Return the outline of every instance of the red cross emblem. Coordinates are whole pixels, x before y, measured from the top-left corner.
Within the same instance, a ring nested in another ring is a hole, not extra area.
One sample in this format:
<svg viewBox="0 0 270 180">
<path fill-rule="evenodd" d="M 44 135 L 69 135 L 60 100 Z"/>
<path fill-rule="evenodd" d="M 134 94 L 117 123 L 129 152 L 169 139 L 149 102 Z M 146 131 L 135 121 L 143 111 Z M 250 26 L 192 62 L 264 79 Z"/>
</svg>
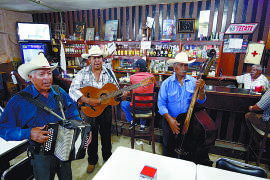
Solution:
<svg viewBox="0 0 270 180">
<path fill-rule="evenodd" d="M 254 58 L 258 53 L 255 51 L 251 53 L 253 56 Z"/>
</svg>

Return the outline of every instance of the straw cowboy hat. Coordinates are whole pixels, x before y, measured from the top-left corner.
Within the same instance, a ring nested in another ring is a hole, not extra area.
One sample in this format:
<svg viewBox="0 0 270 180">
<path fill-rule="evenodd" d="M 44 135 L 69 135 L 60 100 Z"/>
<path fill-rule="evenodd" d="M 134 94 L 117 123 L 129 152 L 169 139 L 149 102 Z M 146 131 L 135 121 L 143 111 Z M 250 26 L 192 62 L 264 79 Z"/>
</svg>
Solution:
<svg viewBox="0 0 270 180">
<path fill-rule="evenodd" d="M 85 59 L 87 59 L 91 56 L 104 56 L 105 54 L 104 53 L 99 46 L 91 46 L 93 47 L 89 50 L 88 54 L 86 53 L 82 54 L 81 57 Z"/>
<path fill-rule="evenodd" d="M 30 81 L 29 77 L 28 79 L 28 74 L 32 71 L 34 70 L 41 69 L 45 68 L 50 69 L 53 71 L 57 66 L 59 64 L 53 65 L 55 66 L 50 66 L 49 62 L 48 61 L 45 57 L 44 54 L 38 54 L 40 55 L 35 55 L 30 62 L 20 65 L 18 69 L 18 72 L 21 77 L 27 81 Z"/>
<path fill-rule="evenodd" d="M 175 58 L 176 59 L 169 59 L 167 62 L 167 63 L 172 65 L 172 64 L 176 63 L 180 63 L 189 64 L 194 62 L 195 61 L 197 60 L 195 59 L 194 59 L 190 61 L 189 60 L 187 54 L 185 52 L 181 52 L 177 54 Z"/>
</svg>

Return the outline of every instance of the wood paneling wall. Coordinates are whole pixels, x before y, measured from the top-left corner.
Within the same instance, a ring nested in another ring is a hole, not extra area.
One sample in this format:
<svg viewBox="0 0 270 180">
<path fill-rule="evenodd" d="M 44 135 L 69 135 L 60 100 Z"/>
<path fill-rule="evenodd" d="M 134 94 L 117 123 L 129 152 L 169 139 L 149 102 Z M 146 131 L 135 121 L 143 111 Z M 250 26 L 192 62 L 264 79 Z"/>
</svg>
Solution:
<svg viewBox="0 0 270 180">
<path fill-rule="evenodd" d="M 140 27 L 144 24 L 147 16 L 155 17 L 155 24 L 154 28 L 155 36 L 155 41 L 165 37 L 162 34 L 162 21 L 165 19 L 174 19 L 176 22 L 178 18 L 195 18 L 199 17 L 200 10 L 209 10 L 211 11 L 208 35 L 209 37 L 212 32 L 216 33 L 225 31 L 230 23 L 260 22 L 259 26 L 253 35 L 245 35 L 244 38 L 247 38 L 251 41 L 257 42 L 257 41 L 262 40 L 266 42 L 269 29 L 270 18 L 265 17 L 270 13 L 270 1 L 266 0 L 206 0 L 208 1 L 190 2 L 182 2 L 170 4 L 163 4 L 129 7 L 123 7 L 103 9 L 95 9 L 91 10 L 62 12 L 63 22 L 66 22 L 66 33 L 67 37 L 73 34 L 74 27 L 74 23 L 79 21 L 81 22 L 85 22 L 87 27 L 95 27 L 95 30 L 100 34 L 103 39 L 106 20 L 110 20 L 119 19 L 119 29 L 118 38 L 125 40 L 129 39 L 136 40 L 135 35 L 141 33 Z M 51 13 L 33 14 L 33 22 L 51 23 L 53 29 L 55 23 L 60 23 L 60 13 Z M 193 35 L 186 34 L 182 37 L 192 37 L 194 41 L 199 39 Z M 175 35 L 172 40 L 179 40 L 179 34 Z M 239 37 L 239 35 L 235 35 L 235 37 Z"/>
<path fill-rule="evenodd" d="M 176 23 L 178 18 L 199 18 L 200 10 L 210 10 L 208 37 L 213 33 L 224 32 L 231 22 L 232 23 L 259 22 L 259 26 L 253 35 L 230 35 L 230 37 L 244 38 L 248 39 L 250 41 L 256 42 L 260 40 L 267 42 L 269 32 L 270 20 L 270 0 L 204 0 L 203 1 L 191 2 L 183 2 L 168 4 L 161 4 L 141 6 L 131 7 L 133 6 L 102 9 L 94 9 L 79 11 L 75 11 L 61 12 L 63 22 L 66 24 L 66 38 L 73 34 L 74 24 L 78 21 L 85 22 L 87 27 L 95 27 L 96 32 L 100 35 L 101 41 L 104 37 L 106 20 L 119 20 L 119 27 L 118 38 L 125 40 L 136 40 L 137 36 L 141 36 L 141 28 L 145 21 L 147 16 L 153 17 L 155 20 L 152 33 L 153 40 L 160 40 L 167 37 L 162 36 L 162 23 L 164 19 L 174 19 Z M 52 23 L 52 32 L 54 28 L 54 23 L 60 23 L 60 12 L 54 13 L 33 14 L 33 22 Z M 194 40 L 198 40 L 198 29 L 196 29 L 196 34 L 177 34 L 172 37 L 172 40 L 185 40 L 185 38 L 190 37 Z M 242 55 L 235 59 L 238 64 L 238 74 L 233 75 L 238 75 L 242 73 L 244 55 Z M 226 34 L 225 38 L 229 38 Z"/>
</svg>

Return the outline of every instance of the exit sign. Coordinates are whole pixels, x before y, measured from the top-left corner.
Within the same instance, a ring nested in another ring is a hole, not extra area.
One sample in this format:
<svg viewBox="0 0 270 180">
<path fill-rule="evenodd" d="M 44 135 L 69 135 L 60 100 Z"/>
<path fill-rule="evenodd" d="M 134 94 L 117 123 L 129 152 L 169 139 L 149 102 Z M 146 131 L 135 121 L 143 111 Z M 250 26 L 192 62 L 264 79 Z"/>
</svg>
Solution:
<svg viewBox="0 0 270 180">
<path fill-rule="evenodd" d="M 252 34 L 256 29 L 258 27 L 258 23 L 244 23 L 240 24 L 230 24 L 225 33 L 226 34 Z"/>
</svg>

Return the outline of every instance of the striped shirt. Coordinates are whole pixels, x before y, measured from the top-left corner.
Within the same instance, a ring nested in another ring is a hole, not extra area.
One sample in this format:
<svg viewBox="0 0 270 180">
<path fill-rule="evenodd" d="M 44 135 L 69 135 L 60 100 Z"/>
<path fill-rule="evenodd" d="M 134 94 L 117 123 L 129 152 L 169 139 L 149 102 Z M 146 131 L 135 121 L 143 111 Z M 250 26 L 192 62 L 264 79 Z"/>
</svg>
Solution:
<svg viewBox="0 0 270 180">
<path fill-rule="evenodd" d="M 261 99 L 257 104 L 257 105 L 260 109 L 264 110 L 263 115 L 263 117 L 262 117 L 264 121 L 268 121 L 268 120 L 270 116 L 270 90 L 267 90 L 264 95 L 263 95 Z"/>
<path fill-rule="evenodd" d="M 72 82 L 69 90 L 69 94 L 72 99 L 77 102 L 78 99 L 83 95 L 80 90 L 81 89 L 84 87 L 89 86 L 91 86 L 100 89 L 106 84 L 108 83 L 112 83 L 116 85 L 119 89 L 118 83 L 116 81 L 115 83 L 116 79 L 115 74 L 111 71 L 114 78 L 109 74 L 108 69 L 102 66 L 102 68 L 99 81 L 97 82 L 93 73 L 91 69 L 91 65 L 90 65 L 86 67 L 85 67 L 77 73 L 76 77 L 74 78 Z"/>
<path fill-rule="evenodd" d="M 267 78 L 262 74 L 255 80 L 253 81 L 251 77 L 250 73 L 248 73 L 240 76 L 236 76 L 237 83 L 242 83 L 244 84 L 244 88 L 247 89 L 255 89 L 255 86 L 263 86 L 265 90 L 266 89 L 269 89 L 269 82 Z"/>
</svg>

